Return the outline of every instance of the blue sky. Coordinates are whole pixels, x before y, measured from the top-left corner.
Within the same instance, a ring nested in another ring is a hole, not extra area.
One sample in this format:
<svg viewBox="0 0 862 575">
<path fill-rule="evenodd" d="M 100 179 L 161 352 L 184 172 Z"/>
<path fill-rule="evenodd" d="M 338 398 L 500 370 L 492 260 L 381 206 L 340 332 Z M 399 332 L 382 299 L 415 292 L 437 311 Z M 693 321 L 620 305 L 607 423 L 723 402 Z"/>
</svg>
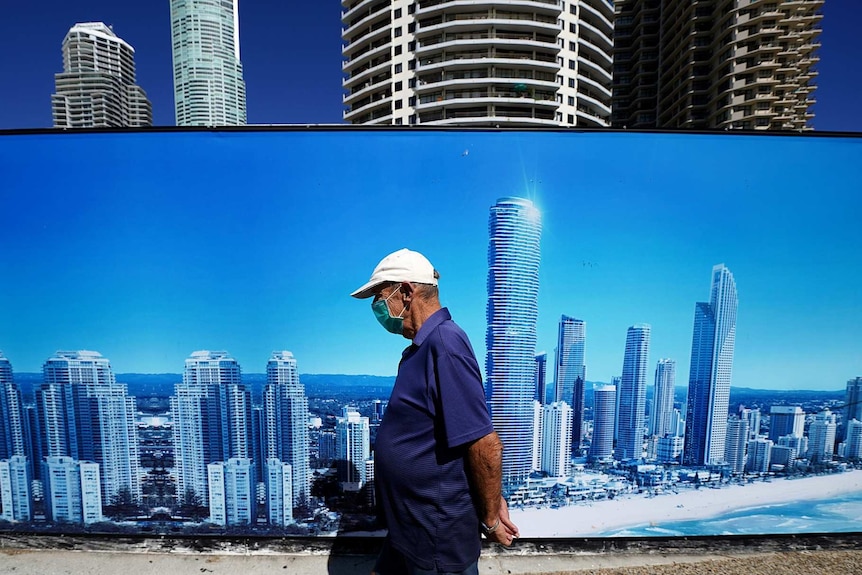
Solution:
<svg viewBox="0 0 862 575">
<path fill-rule="evenodd" d="M 4 2 L 0 24 L 0 77 L 7 83 L 0 93 L 0 129 L 51 127 L 50 94 L 54 91 L 53 75 L 62 69 L 61 43 L 67 31 L 75 22 L 101 21 L 114 26 L 114 31 L 136 49 L 138 80 L 153 103 L 155 125 L 174 124 L 170 43 L 169 0 L 126 2 L 114 0 L 35 0 L 24 2 Z M 252 123 L 341 123 L 341 73 L 340 4 L 332 0 L 240 0 L 241 50 L 248 96 L 248 121 Z M 817 84 L 814 127 L 823 130 L 862 132 L 862 108 L 858 104 L 858 94 L 862 93 L 862 78 L 856 71 L 862 58 L 862 47 L 857 32 L 862 6 L 857 0 L 829 0 L 824 4 Z"/>
<path fill-rule="evenodd" d="M 184 359 L 197 349 L 225 349 L 237 358 L 245 372 L 263 372 L 271 350 L 291 350 L 302 373 L 394 374 L 404 340 L 379 328 L 367 303 L 347 296 L 367 279 L 380 257 L 404 246 L 424 252 L 441 272 L 442 299 L 472 340 L 483 364 L 489 207 L 500 197 L 514 195 L 532 198 L 543 214 L 537 347 L 553 356 L 558 318 L 564 313 L 587 321 L 586 360 L 589 380 L 605 381 L 620 373 L 627 326 L 642 322 L 652 324 L 651 365 L 665 356 L 677 360 L 677 383 L 686 384 L 695 302 L 708 300 L 712 265 L 724 262 L 735 276 L 740 301 L 733 385 L 762 388 L 839 389 L 862 366 L 862 304 L 859 297 L 862 264 L 858 217 L 862 210 L 862 138 L 619 133 L 353 132 L 304 132 L 0 135 L 0 347 L 19 372 L 35 371 L 57 349 L 93 349 L 108 357 L 117 372 L 181 372 Z"/>
</svg>

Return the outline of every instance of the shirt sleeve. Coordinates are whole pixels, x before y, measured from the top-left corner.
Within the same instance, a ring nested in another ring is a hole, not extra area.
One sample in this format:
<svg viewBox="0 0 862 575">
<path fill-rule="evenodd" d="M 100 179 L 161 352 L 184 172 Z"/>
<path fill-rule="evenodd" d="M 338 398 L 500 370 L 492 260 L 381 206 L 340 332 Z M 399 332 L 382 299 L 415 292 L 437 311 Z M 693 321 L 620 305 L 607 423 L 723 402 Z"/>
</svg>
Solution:
<svg viewBox="0 0 862 575">
<path fill-rule="evenodd" d="M 446 343 L 442 337 L 435 346 L 435 387 L 432 391 L 434 408 L 444 427 L 446 441 L 450 449 L 468 443 L 485 436 L 493 431 L 493 425 L 487 407 L 478 363 L 468 343 L 458 338 Z"/>
</svg>

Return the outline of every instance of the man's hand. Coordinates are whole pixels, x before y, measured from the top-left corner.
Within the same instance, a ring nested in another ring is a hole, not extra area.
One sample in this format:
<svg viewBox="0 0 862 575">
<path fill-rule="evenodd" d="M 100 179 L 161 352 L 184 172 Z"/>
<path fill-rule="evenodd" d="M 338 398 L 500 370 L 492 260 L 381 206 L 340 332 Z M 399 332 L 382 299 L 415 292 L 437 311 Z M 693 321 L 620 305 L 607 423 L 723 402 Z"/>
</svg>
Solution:
<svg viewBox="0 0 862 575">
<path fill-rule="evenodd" d="M 498 518 L 500 523 L 494 531 L 486 534 L 486 539 L 508 546 L 512 544 L 515 538 L 519 537 L 519 532 L 517 526 L 511 521 L 508 510 L 507 502 L 501 497 L 500 509 Z"/>
</svg>

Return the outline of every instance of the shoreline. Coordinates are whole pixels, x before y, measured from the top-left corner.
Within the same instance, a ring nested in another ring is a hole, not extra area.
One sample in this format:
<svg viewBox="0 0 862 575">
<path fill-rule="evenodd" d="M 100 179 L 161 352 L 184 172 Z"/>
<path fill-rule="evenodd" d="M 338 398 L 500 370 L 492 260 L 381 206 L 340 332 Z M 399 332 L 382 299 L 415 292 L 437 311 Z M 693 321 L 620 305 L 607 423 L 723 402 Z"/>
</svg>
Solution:
<svg viewBox="0 0 862 575">
<path fill-rule="evenodd" d="M 522 537 L 532 538 L 553 537 L 573 537 L 593 535 L 626 528 L 637 528 L 649 525 L 660 526 L 678 521 L 701 520 L 736 511 L 789 503 L 827 499 L 862 492 L 862 470 L 853 470 L 834 474 L 793 479 L 772 479 L 766 482 L 758 480 L 747 485 L 725 485 L 719 488 L 706 487 L 685 489 L 677 493 L 665 493 L 654 496 L 643 494 L 629 494 L 612 499 L 572 505 L 555 509 L 539 508 L 511 509 L 511 518 L 519 528 Z"/>
</svg>

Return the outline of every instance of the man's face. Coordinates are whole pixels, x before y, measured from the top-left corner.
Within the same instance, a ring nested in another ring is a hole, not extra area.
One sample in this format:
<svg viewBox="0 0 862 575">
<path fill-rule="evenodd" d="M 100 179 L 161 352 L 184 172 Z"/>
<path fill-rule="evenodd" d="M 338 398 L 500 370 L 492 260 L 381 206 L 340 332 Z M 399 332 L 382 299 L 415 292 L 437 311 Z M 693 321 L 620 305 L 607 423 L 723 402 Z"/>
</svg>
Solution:
<svg viewBox="0 0 862 575">
<path fill-rule="evenodd" d="M 389 283 L 375 291 L 371 303 L 371 305 L 380 300 L 385 300 L 390 316 L 395 317 L 400 317 L 404 320 L 402 334 L 406 339 L 411 339 L 415 336 L 416 330 L 413 323 L 413 319 L 410 313 L 410 308 L 407 307 L 406 294 L 412 292 L 412 288 L 411 284 L 394 283 Z"/>
</svg>

